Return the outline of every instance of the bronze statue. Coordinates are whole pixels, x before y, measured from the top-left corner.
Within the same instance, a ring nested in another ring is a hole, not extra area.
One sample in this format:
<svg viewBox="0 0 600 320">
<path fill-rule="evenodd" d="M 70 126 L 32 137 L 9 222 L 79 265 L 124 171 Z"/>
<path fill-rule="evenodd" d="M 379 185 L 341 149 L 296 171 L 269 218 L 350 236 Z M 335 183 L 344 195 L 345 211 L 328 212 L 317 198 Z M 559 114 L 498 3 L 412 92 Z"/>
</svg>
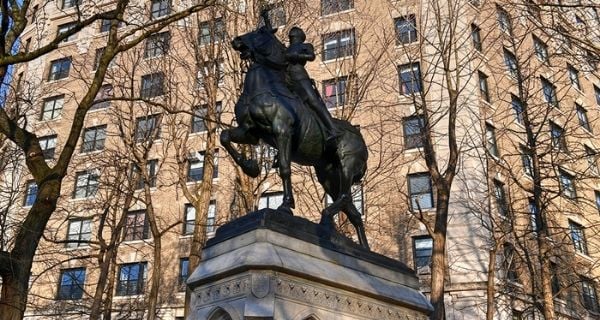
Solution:
<svg viewBox="0 0 600 320">
<path fill-rule="evenodd" d="M 279 174 L 283 184 L 283 203 L 277 210 L 290 214 L 295 206 L 291 183 L 291 162 L 314 167 L 318 180 L 334 202 L 323 210 L 320 223 L 332 231 L 334 227 L 333 217 L 342 210 L 356 229 L 360 245 L 368 249 L 368 244 L 361 215 L 352 202 L 351 186 L 361 180 L 365 173 L 368 154 L 365 143 L 358 129 L 345 120 L 331 119 L 330 127 L 339 130 L 334 148 L 328 148 L 327 140 L 330 130 L 318 114 L 318 108 L 310 104 L 320 99 L 319 93 L 293 81 L 311 81 L 304 69 L 304 64 L 312 54 L 300 58 L 295 48 L 287 49 L 275 36 L 276 29 L 271 28 L 270 23 L 265 18 L 265 26 L 235 38 L 232 42 L 233 48 L 239 52 L 241 58 L 251 62 L 245 78 L 242 94 L 235 106 L 235 114 L 238 126 L 221 132 L 220 142 L 246 174 L 255 178 L 261 173 L 256 159 L 247 159 L 233 147 L 232 143 L 257 145 L 261 140 L 278 150 Z M 287 86 L 286 79 L 292 80 L 292 84 L 302 88 L 292 90 Z M 301 36 L 290 47 L 297 45 L 307 46 Z M 293 63 L 299 63 L 300 67 L 294 67 Z"/>
</svg>

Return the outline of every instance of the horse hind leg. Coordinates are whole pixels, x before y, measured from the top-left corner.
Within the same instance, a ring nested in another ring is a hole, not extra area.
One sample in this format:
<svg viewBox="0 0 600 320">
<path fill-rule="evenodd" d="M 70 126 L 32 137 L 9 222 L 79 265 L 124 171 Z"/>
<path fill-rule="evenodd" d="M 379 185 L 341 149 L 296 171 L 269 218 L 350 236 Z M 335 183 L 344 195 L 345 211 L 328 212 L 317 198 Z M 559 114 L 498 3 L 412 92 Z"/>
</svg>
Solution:
<svg viewBox="0 0 600 320">
<path fill-rule="evenodd" d="M 349 220 L 356 230 L 359 242 L 361 246 L 368 250 L 370 250 L 361 214 L 352 202 L 351 197 L 344 197 L 348 200 L 344 202 L 344 206 L 342 210 L 347 216 Z"/>
<path fill-rule="evenodd" d="M 258 138 L 252 135 L 246 130 L 240 127 L 228 129 L 222 131 L 220 137 L 220 141 L 222 145 L 232 157 L 236 163 L 238 165 L 242 168 L 243 172 L 249 176 L 254 178 L 260 176 L 260 169 L 256 160 L 252 159 L 245 159 L 245 157 L 233 147 L 231 143 L 254 145 L 258 144 Z"/>
</svg>

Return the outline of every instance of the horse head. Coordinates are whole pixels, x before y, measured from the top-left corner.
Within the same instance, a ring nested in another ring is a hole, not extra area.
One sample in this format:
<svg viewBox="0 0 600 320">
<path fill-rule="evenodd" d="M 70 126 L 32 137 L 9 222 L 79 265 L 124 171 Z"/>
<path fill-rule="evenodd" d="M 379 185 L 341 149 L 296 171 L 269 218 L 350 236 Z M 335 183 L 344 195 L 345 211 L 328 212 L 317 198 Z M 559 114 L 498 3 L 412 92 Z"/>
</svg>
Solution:
<svg viewBox="0 0 600 320">
<path fill-rule="evenodd" d="M 274 34 L 277 30 L 276 28 L 273 29 L 262 27 L 248 33 L 235 37 L 232 41 L 232 46 L 235 50 L 240 52 L 240 57 L 245 60 L 249 60 L 255 63 L 262 64 L 275 69 L 284 69 L 287 63 L 285 59 L 285 47 L 277 38 Z"/>
</svg>

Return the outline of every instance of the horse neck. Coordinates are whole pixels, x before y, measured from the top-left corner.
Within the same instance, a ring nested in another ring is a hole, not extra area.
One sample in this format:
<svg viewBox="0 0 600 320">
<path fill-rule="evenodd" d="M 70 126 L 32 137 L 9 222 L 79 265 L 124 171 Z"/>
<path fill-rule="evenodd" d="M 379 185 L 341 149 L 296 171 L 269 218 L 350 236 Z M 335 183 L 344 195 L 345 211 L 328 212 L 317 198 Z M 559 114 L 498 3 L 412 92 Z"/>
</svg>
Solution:
<svg viewBox="0 0 600 320">
<path fill-rule="evenodd" d="M 283 72 L 269 68 L 258 63 L 253 63 L 250 67 L 245 77 L 244 86 L 244 90 L 249 92 L 268 89 L 275 84 L 273 82 L 278 82 L 285 83 L 285 80 Z"/>
</svg>

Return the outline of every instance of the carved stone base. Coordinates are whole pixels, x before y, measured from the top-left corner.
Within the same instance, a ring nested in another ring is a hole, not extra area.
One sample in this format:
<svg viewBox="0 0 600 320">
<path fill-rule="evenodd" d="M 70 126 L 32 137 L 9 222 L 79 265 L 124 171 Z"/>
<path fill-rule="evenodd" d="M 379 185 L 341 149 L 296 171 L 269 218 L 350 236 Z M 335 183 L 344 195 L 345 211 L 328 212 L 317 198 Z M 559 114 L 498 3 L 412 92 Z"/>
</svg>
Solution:
<svg viewBox="0 0 600 320">
<path fill-rule="evenodd" d="M 418 290 L 418 281 L 414 272 L 399 262 L 365 250 L 338 234 L 330 236 L 320 226 L 302 218 L 287 216 L 273 210 L 265 209 L 236 220 L 220 228 L 202 252 L 202 262 L 189 278 L 188 285 L 193 292 L 188 320 L 240 320 L 244 319 L 305 320 L 367 319 L 390 320 L 426 319 L 431 310 L 429 302 Z"/>
</svg>

